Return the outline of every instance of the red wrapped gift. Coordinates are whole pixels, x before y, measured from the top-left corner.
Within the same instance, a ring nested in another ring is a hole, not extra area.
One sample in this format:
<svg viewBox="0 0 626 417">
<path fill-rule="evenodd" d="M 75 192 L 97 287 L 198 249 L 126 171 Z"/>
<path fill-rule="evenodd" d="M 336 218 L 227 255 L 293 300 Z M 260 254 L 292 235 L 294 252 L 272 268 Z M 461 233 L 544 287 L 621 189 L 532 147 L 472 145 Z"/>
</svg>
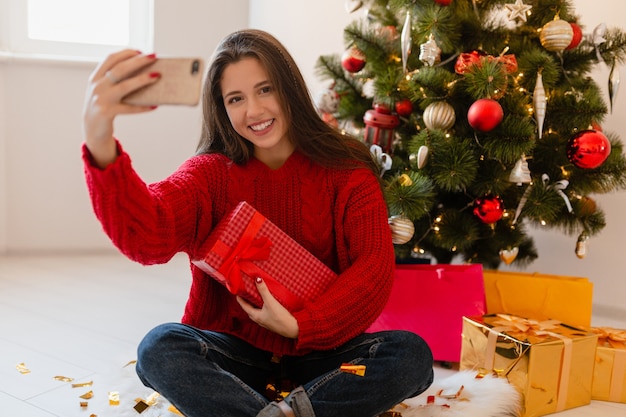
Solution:
<svg viewBox="0 0 626 417">
<path fill-rule="evenodd" d="M 255 277 L 261 277 L 275 298 L 291 312 L 301 309 L 305 300 L 312 301 L 326 289 L 328 285 L 336 279 L 336 274 L 329 268 L 250 205 L 243 201 L 228 215 L 223 218 L 213 231 L 201 250 L 203 257 L 192 262 L 224 285 L 233 294 L 240 296 L 256 306 L 262 306 L 262 300 L 256 288 Z"/>
</svg>

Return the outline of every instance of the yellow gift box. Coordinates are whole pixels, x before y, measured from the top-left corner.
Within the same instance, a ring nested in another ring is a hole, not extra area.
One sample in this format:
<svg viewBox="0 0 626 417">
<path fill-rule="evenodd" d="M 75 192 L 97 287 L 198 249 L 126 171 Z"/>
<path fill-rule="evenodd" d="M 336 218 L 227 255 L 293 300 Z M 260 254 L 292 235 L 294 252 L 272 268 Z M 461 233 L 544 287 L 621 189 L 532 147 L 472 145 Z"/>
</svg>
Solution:
<svg viewBox="0 0 626 417">
<path fill-rule="evenodd" d="M 516 316 L 499 314 L 463 318 L 463 328 L 460 369 L 489 373 L 494 372 L 507 379 L 522 395 L 522 417 L 537 417 L 589 404 L 591 400 L 591 389 L 597 340 L 597 334 L 569 326 L 554 320 L 541 321 L 524 319 Z"/>
<path fill-rule="evenodd" d="M 593 283 L 586 278 L 530 273 L 507 272 L 490 270 L 485 270 L 483 273 L 485 286 L 486 314 L 509 314 L 541 320 L 553 319 L 574 326 L 591 328 Z"/>
<path fill-rule="evenodd" d="M 604 327 L 591 329 L 599 336 L 596 354 L 596 359 L 593 378 L 592 391 L 592 399 L 596 400 L 626 403 L 626 330 L 621 330 Z"/>
</svg>

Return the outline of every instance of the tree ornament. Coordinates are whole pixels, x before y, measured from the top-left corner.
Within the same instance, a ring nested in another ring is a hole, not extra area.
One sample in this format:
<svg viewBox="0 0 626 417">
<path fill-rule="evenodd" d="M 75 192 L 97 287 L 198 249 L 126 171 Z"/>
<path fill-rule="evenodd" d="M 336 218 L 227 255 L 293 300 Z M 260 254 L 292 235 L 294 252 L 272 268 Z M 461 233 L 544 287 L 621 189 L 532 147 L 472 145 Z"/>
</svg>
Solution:
<svg viewBox="0 0 626 417">
<path fill-rule="evenodd" d="M 400 100 L 395 103 L 395 110 L 398 115 L 402 117 L 408 117 L 412 114 L 413 110 L 413 106 L 411 101 L 409 99 L 405 98 Z"/>
<path fill-rule="evenodd" d="M 376 110 L 367 110 L 364 116 L 365 130 L 365 143 L 370 146 L 373 145 L 379 145 L 386 153 L 391 154 L 393 145 L 394 133 L 393 129 L 399 125 L 400 121 L 398 116 L 394 114 L 386 114 Z"/>
<path fill-rule="evenodd" d="M 336 91 L 332 88 L 328 88 L 320 93 L 317 98 L 316 103 L 317 108 L 320 115 L 325 122 L 330 125 L 334 127 L 338 127 L 338 122 L 335 116 L 339 106 L 340 97 Z"/>
<path fill-rule="evenodd" d="M 583 231 L 578 237 L 576 244 L 575 251 L 576 256 L 580 259 L 584 259 L 587 254 L 588 250 L 588 241 L 589 237 L 587 233 Z"/>
<path fill-rule="evenodd" d="M 578 24 L 571 22 L 570 23 L 571 28 L 572 26 L 573 35 L 572 39 L 569 45 L 564 49 L 569 50 L 576 48 L 579 45 L 582 40 L 583 36 L 583 33 L 581 28 Z"/>
<path fill-rule="evenodd" d="M 364 54 L 360 49 L 355 46 L 353 46 L 345 51 L 342 57 L 342 65 L 344 69 L 351 73 L 356 73 L 363 69 L 366 63 L 366 58 Z"/>
<path fill-rule="evenodd" d="M 527 20 L 527 16 L 532 8 L 532 6 L 526 5 L 520 0 L 516 0 L 515 4 L 506 4 L 505 6 L 509 13 L 508 17 L 510 21 L 514 21 L 514 20 L 518 19 L 524 22 L 528 21 Z"/>
<path fill-rule="evenodd" d="M 404 24 L 401 35 L 401 52 L 402 54 L 403 70 L 405 74 L 407 71 L 408 59 L 411 52 L 412 46 L 412 38 L 411 17 L 410 12 L 407 12 Z"/>
<path fill-rule="evenodd" d="M 587 217 L 593 215 L 597 210 L 597 204 L 594 199 L 587 196 L 582 196 L 577 206 L 578 210 L 577 209 L 577 214 L 582 217 Z"/>
<path fill-rule="evenodd" d="M 363 3 L 361 0 L 345 0 L 344 4 L 345 8 L 348 13 L 352 13 L 356 11 L 360 8 L 362 7 Z"/>
<path fill-rule="evenodd" d="M 568 140 L 567 149 L 567 158 L 576 166 L 583 169 L 593 169 L 598 167 L 603 164 L 610 154 L 611 150 L 611 144 L 607 137 L 601 132 L 594 130 L 583 130 Z"/>
<path fill-rule="evenodd" d="M 523 184 L 528 184 L 532 182 L 532 180 L 528 164 L 524 155 L 516 162 L 516 163 L 509 176 L 509 182 L 516 183 L 519 187 Z"/>
<path fill-rule="evenodd" d="M 614 104 L 619 90 L 620 80 L 620 72 L 617 66 L 615 58 L 612 64 L 610 73 L 609 77 L 608 90 L 610 102 L 610 108 L 612 113 L 614 108 Z"/>
<path fill-rule="evenodd" d="M 423 119 L 425 126 L 429 129 L 437 129 L 445 131 L 451 128 L 454 124 L 456 120 L 454 108 L 451 105 L 444 101 L 439 101 L 431 103 L 427 106 L 423 113 Z"/>
<path fill-rule="evenodd" d="M 514 248 L 504 249 L 500 250 L 499 253 L 500 258 L 506 265 L 510 265 L 516 258 L 519 252 L 519 248 L 517 247 L 512 247 Z"/>
<path fill-rule="evenodd" d="M 391 170 L 393 163 L 392 158 L 388 154 L 383 152 L 382 148 L 378 145 L 372 145 L 370 148 L 370 152 L 373 158 L 376 162 L 380 170 L 379 174 L 381 178 L 384 176 L 385 172 Z"/>
<path fill-rule="evenodd" d="M 409 163 L 413 169 L 422 169 L 426 164 L 429 153 L 429 149 L 427 145 L 423 145 L 419 147 L 419 148 L 417 153 L 411 153 L 409 156 Z"/>
<path fill-rule="evenodd" d="M 491 224 L 495 223 L 501 219 L 504 212 L 504 208 L 502 200 L 498 196 L 490 195 L 483 196 L 485 197 L 477 198 L 474 202 L 474 207 L 473 212 L 484 224 Z"/>
<path fill-rule="evenodd" d="M 538 138 L 541 140 L 547 105 L 547 100 L 542 80 L 542 75 L 541 71 L 538 71 L 536 81 L 535 87 L 533 93 L 533 97 L 534 113 L 538 131 Z"/>
<path fill-rule="evenodd" d="M 552 52 L 561 52 L 566 48 L 567 48 L 572 41 L 574 34 L 571 25 L 567 22 L 560 19 L 558 15 L 551 21 L 544 25 L 540 34 L 540 42 L 545 49 Z"/>
<path fill-rule="evenodd" d="M 480 99 L 473 103 L 469 108 L 467 118 L 470 125 L 473 129 L 483 132 L 487 132 L 492 130 L 500 124 L 504 116 L 502 107 L 498 102 L 492 99 L 484 98 L 485 99 Z"/>
<path fill-rule="evenodd" d="M 440 61 L 441 50 L 438 46 L 431 33 L 426 43 L 420 45 L 420 52 L 419 59 L 426 65 L 431 67 Z"/>
<path fill-rule="evenodd" d="M 436 3 L 442 6 L 447 6 L 451 4 L 452 2 L 452 0 L 435 0 L 435 4 Z"/>
<path fill-rule="evenodd" d="M 413 236 L 415 231 L 414 224 L 410 219 L 403 215 L 397 215 L 388 218 L 388 223 L 391 229 L 392 237 L 392 243 L 401 245 L 410 241 Z"/>
</svg>

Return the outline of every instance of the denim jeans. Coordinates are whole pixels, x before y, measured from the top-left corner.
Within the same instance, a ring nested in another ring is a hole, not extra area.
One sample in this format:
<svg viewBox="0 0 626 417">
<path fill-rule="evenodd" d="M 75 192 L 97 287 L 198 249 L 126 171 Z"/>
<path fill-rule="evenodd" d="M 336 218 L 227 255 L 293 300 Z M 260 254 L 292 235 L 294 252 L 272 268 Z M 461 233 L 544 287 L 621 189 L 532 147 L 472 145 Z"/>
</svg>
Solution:
<svg viewBox="0 0 626 417">
<path fill-rule="evenodd" d="M 285 378 L 303 387 L 313 407 L 316 417 L 372 417 L 388 410 L 403 400 L 425 391 L 433 381 L 433 361 L 430 349 L 420 337 L 410 332 L 390 331 L 361 335 L 339 347 L 328 351 L 317 351 L 301 356 L 283 356 L 278 364 L 271 352 L 262 351 L 231 335 L 201 330 L 180 323 L 168 323 L 156 327 L 147 334 L 138 347 L 137 373 L 142 382 L 164 396 L 187 417 L 253 417 L 271 401 L 263 395 L 269 378 Z M 343 372 L 338 368 L 345 363 L 366 365 L 365 376 Z"/>
</svg>

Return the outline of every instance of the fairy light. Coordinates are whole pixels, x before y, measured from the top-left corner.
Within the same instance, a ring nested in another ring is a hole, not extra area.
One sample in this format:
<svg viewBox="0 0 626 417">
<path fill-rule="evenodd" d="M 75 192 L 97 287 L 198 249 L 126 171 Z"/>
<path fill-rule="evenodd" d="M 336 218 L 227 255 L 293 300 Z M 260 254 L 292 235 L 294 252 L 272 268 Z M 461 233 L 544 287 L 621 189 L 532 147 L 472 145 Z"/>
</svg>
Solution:
<svg viewBox="0 0 626 417">
<path fill-rule="evenodd" d="M 542 219 L 541 221 L 540 219 L 540 223 L 542 226 L 546 226 L 547 222 L 546 221 Z"/>
</svg>

